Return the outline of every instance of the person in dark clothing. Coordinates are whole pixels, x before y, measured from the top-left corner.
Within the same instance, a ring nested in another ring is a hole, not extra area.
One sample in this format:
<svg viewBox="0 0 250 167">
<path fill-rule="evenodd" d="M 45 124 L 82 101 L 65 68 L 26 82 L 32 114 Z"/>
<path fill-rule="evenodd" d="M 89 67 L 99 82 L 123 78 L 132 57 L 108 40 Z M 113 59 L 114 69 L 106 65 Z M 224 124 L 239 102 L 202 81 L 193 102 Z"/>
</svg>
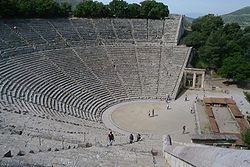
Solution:
<svg viewBox="0 0 250 167">
<path fill-rule="evenodd" d="M 168 137 L 169 145 L 172 145 L 172 141 L 170 135 L 166 136 Z"/>
<path fill-rule="evenodd" d="M 141 136 L 138 132 L 137 137 L 137 141 L 136 139 L 137 142 L 141 140 Z"/>
<path fill-rule="evenodd" d="M 186 128 L 185 124 L 183 127 L 183 134 L 185 134 Z"/>
<path fill-rule="evenodd" d="M 108 142 L 108 146 L 112 146 L 112 144 L 114 140 L 114 136 L 112 132 L 110 132 L 108 136 L 108 140 L 109 140 Z"/>
<path fill-rule="evenodd" d="M 129 138 L 130 140 L 130 144 L 132 144 L 134 139 L 133 133 L 132 135 L 131 133 Z"/>
</svg>

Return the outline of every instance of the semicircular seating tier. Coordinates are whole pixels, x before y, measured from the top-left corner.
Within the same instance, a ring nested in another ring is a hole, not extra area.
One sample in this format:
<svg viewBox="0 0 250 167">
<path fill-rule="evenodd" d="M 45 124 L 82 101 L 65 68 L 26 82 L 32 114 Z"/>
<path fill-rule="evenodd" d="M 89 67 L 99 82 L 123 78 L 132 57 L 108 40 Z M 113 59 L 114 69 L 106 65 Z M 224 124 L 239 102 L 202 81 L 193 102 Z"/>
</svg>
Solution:
<svg viewBox="0 0 250 167">
<path fill-rule="evenodd" d="M 127 101 L 137 99 L 165 99 L 167 94 L 174 98 L 176 97 L 183 71 L 190 53 L 190 48 L 176 45 L 183 31 L 182 16 L 172 15 L 164 20 L 130 19 L 86 19 L 82 18 L 60 19 L 22 19 L 0 20 L 0 106 L 10 106 L 16 110 L 24 110 L 40 114 L 54 115 L 61 114 L 65 114 L 93 121 L 101 121 L 102 113 L 109 107 L 123 101 Z"/>
</svg>

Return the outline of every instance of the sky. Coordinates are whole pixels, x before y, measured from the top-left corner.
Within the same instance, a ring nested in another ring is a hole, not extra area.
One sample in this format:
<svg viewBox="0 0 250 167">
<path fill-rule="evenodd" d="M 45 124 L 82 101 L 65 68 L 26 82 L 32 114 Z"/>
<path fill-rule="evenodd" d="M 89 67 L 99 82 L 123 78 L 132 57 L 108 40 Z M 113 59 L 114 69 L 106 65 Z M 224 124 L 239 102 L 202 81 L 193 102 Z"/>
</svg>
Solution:
<svg viewBox="0 0 250 167">
<path fill-rule="evenodd" d="M 247 6 L 250 6 L 250 0 L 155 0 L 158 2 L 163 2 L 163 3 L 168 5 L 170 12 L 170 13 L 187 15 L 186 16 L 195 18 L 201 16 L 211 13 L 211 14 L 220 15 L 229 13 Z M 126 0 L 126 2 L 131 3 L 138 3 L 142 1 L 143 0 Z M 107 2 L 108 4 L 110 0 L 99 0 L 106 4 Z"/>
</svg>

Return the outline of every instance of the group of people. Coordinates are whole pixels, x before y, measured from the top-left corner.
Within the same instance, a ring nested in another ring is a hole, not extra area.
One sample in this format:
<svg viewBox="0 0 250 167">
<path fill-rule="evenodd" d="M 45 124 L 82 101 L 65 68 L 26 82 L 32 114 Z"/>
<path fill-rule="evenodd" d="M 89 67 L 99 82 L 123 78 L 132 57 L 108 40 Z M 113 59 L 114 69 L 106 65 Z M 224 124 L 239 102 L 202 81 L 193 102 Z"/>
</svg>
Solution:
<svg viewBox="0 0 250 167">
<path fill-rule="evenodd" d="M 129 138 L 129 142 L 131 145 L 134 141 L 134 137 L 133 134 L 130 134 Z M 137 135 L 136 142 L 140 141 L 141 139 L 141 135 L 138 133 Z"/>
<path fill-rule="evenodd" d="M 112 143 L 116 140 L 114 139 L 114 135 L 111 130 L 110 133 L 108 135 L 108 142 L 107 146 L 112 146 Z M 134 137 L 133 134 L 130 134 L 129 138 L 129 142 L 131 145 L 134 141 Z M 142 140 L 141 135 L 138 133 L 136 137 L 136 142 L 137 142 L 141 140 Z"/>
</svg>

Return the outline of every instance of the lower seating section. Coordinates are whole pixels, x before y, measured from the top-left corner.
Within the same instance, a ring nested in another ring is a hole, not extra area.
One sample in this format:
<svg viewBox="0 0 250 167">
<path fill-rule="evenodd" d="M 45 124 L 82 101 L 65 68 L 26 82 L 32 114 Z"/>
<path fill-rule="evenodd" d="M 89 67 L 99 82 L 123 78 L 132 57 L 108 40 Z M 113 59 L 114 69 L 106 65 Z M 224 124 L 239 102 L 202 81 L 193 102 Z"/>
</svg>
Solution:
<svg viewBox="0 0 250 167">
<path fill-rule="evenodd" d="M 132 45 L 125 45 L 111 46 L 107 46 L 107 51 L 108 55 L 113 63 L 114 67 L 115 65 L 116 70 L 122 78 L 122 82 L 125 87 L 129 97 L 132 98 L 140 97 L 141 95 L 141 88 L 140 77 L 138 69 L 138 65 L 136 55 L 136 48 L 135 46 L 131 44 Z"/>
<path fill-rule="evenodd" d="M 28 110 L 34 110 L 38 113 L 49 113 L 53 115 L 62 113 L 89 120 L 96 121 L 100 121 L 102 113 L 106 108 L 122 101 L 137 98 L 161 98 L 173 92 L 176 86 L 178 77 L 180 75 L 186 52 L 180 52 L 175 48 L 166 48 L 160 45 L 146 43 L 137 45 L 131 44 L 122 44 L 114 46 L 101 46 L 70 48 L 42 51 L 18 55 L 19 51 L 12 55 L 1 58 L 0 71 L 1 99 L 17 107 L 21 106 Z"/>
<path fill-rule="evenodd" d="M 20 57 L 12 57 L 1 65 L 1 94 L 8 103 L 13 103 L 13 99 L 21 100 L 53 110 L 57 110 L 61 112 L 95 121 L 96 120 L 100 120 L 101 108 L 108 101 L 112 102 L 113 98 L 109 99 L 110 95 L 105 95 L 108 97 L 104 97 L 106 92 L 97 88 L 92 87 L 93 90 L 88 90 L 84 87 L 85 85 L 72 76 L 64 69 L 62 69 L 54 64 L 55 58 L 47 57 L 44 52 L 44 56 L 40 54 L 24 55 Z"/>
<path fill-rule="evenodd" d="M 178 16 L 168 18 L 169 24 L 166 20 L 126 19 L 89 19 L 85 18 L 57 19 L 28 19 L 0 20 L 0 101 L 6 105 L 10 105 L 17 110 L 27 111 L 42 115 L 43 114 L 53 116 L 60 115 L 66 115 L 88 120 L 93 121 L 101 121 L 102 113 L 109 107 L 120 102 L 136 99 L 153 98 L 164 98 L 168 94 L 175 98 L 175 93 L 178 88 L 179 80 L 182 74 L 189 48 L 181 46 L 174 46 L 172 37 L 176 36 L 178 21 Z M 166 30 L 171 24 L 174 24 L 174 28 Z M 163 40 L 172 40 L 169 45 Z M 170 34 L 171 38 L 165 37 Z"/>
<path fill-rule="evenodd" d="M 109 92 L 102 84 L 98 78 L 94 76 L 93 72 L 88 67 L 83 60 L 76 56 L 71 50 L 72 49 L 66 49 L 62 50 L 52 51 L 45 53 L 45 54 L 52 62 L 56 64 L 59 69 L 67 76 L 71 78 L 72 81 L 81 86 L 81 90 L 83 94 L 85 89 L 86 90 L 88 91 L 92 98 L 95 97 L 95 103 L 101 103 L 108 104 L 108 103 L 113 101 L 114 100 Z M 95 104 L 90 104 L 89 108 L 90 106 Z"/>
<path fill-rule="evenodd" d="M 176 95 L 175 92 L 177 92 L 178 88 L 178 81 L 179 77 L 182 77 L 182 67 L 185 66 L 185 60 L 188 56 L 189 48 L 181 46 L 165 46 L 167 47 L 162 47 L 161 56 L 160 66 L 159 75 L 159 82 L 158 95 L 164 97 L 166 97 L 167 94 L 173 97 L 177 96 Z"/>
<path fill-rule="evenodd" d="M 142 95 L 148 97 L 156 97 L 157 94 L 159 74 L 159 69 L 161 53 L 160 46 L 158 45 L 140 45 L 138 46 L 137 46 L 138 66 L 139 73 L 141 77 L 142 89 Z"/>
<path fill-rule="evenodd" d="M 47 45 L 36 45 L 37 48 L 39 48 L 39 50 L 47 50 L 52 49 L 63 48 L 67 46 L 67 45 L 61 36 L 58 34 L 57 29 L 54 28 L 49 20 L 39 19 L 30 19 L 32 20 L 28 20 L 28 25 L 45 40 L 47 41 Z"/>
<path fill-rule="evenodd" d="M 124 88 L 121 82 L 116 73 L 115 68 L 108 59 L 107 54 L 103 46 L 99 46 L 97 47 L 81 48 L 77 49 L 77 51 L 80 57 L 92 71 L 94 75 L 98 78 L 104 87 L 110 92 L 111 96 L 118 100 L 121 99 L 127 98 L 127 96 Z"/>
</svg>

